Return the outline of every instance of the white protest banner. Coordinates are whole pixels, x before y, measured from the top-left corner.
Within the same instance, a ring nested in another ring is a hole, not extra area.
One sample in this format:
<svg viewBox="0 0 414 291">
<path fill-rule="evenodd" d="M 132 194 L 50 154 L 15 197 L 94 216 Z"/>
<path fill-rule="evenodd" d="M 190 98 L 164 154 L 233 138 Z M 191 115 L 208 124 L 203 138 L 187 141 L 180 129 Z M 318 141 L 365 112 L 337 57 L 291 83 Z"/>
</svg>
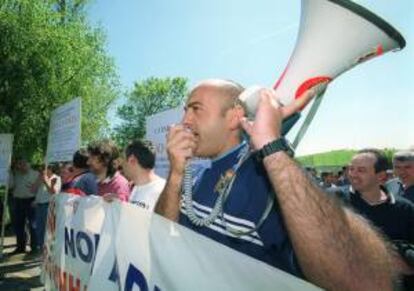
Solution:
<svg viewBox="0 0 414 291">
<path fill-rule="evenodd" d="M 140 209 L 134 205 L 124 204 L 122 208 L 116 247 L 121 286 L 122 290 L 202 290 L 321 290 L 316 287 L 291 275 L 220 244 L 185 227 L 170 221 L 156 214 Z M 134 228 L 138 231 L 130 231 Z"/>
<path fill-rule="evenodd" d="M 11 134 L 0 134 L 0 193 L 3 199 L 2 200 L 3 204 L 2 207 L 3 211 L 0 217 L 1 221 L 0 232 L 0 258 L 4 257 L 3 256 L 5 231 L 7 207 L 8 203 L 9 187 L 9 179 L 11 160 L 12 153 L 13 135 Z"/>
<path fill-rule="evenodd" d="M 120 212 L 123 208 L 120 203 L 114 203 L 104 203 L 103 205 L 105 213 L 104 223 L 100 234 L 99 245 L 94 263 L 94 267 L 88 288 L 90 290 L 120 290 L 118 269 L 117 267 L 116 248 L 115 244 L 118 231 Z M 123 244 L 134 243 L 125 241 Z"/>
<path fill-rule="evenodd" d="M 13 135 L 11 134 L 0 134 L 0 186 L 3 185 L 8 185 L 9 181 L 9 172 L 11 163 L 12 149 L 13 139 Z"/>
<path fill-rule="evenodd" d="M 81 197 L 64 194 L 60 194 L 54 196 L 50 203 L 48 216 L 44 254 L 43 274 L 45 286 L 47 290 L 84 290 L 88 289 L 100 240 L 106 214 L 103 200 L 96 196 Z M 106 279 L 108 278 L 98 278 L 110 283 L 113 287 L 115 285 Z M 108 267 L 113 262 L 107 262 Z M 112 290 L 107 288 L 104 290 Z"/>
<path fill-rule="evenodd" d="M 48 224 L 45 270 L 46 290 L 155 290 L 160 291 L 169 290 L 319 290 L 317 287 L 211 240 L 188 229 L 132 204 L 117 202 L 109 204 L 96 197 L 81 198 L 59 193 L 52 204 Z"/>
<path fill-rule="evenodd" d="M 81 98 L 76 98 L 71 101 L 59 107 L 52 112 L 51 116 L 48 139 L 47 152 L 47 162 L 69 161 L 73 159 L 73 154 L 79 149 L 81 138 Z"/>
</svg>

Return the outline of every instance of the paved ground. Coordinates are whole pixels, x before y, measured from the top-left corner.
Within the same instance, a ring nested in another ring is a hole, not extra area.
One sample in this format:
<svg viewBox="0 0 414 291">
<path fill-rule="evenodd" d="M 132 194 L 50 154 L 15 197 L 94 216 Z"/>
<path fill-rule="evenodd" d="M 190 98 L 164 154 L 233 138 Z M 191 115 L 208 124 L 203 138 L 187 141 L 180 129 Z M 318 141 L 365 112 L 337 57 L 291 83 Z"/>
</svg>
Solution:
<svg viewBox="0 0 414 291">
<path fill-rule="evenodd" d="M 4 253 L 3 257 L 0 257 L 0 290 L 3 291 L 11 290 L 15 291 L 26 290 L 38 290 L 36 291 L 44 290 L 40 281 L 40 272 L 41 258 L 39 255 L 35 256 L 27 254 L 9 255 L 9 253 L 13 251 L 15 247 L 15 241 L 14 237 L 6 237 Z"/>
</svg>

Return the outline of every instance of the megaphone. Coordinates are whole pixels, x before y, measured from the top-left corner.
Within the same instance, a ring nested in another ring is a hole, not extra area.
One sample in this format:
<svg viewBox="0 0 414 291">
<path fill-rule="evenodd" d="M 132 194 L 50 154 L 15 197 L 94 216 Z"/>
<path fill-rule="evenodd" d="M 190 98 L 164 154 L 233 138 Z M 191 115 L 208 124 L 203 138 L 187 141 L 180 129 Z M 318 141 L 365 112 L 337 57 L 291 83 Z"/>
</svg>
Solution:
<svg viewBox="0 0 414 291">
<path fill-rule="evenodd" d="M 303 92 L 316 85 L 323 83 L 330 82 L 353 67 L 375 57 L 380 56 L 389 51 L 401 50 L 406 44 L 402 35 L 386 21 L 360 5 L 348 0 L 301 0 L 301 9 L 300 27 L 295 47 L 286 67 L 274 86 L 279 101 L 286 106 L 290 106 L 296 102 Z M 257 88 L 249 88 L 239 96 L 246 104 L 251 116 L 256 111 L 257 101 Z M 312 119 L 320 103 L 324 90 L 319 96 L 319 102 L 314 102 L 315 109 L 307 115 Z"/>
</svg>

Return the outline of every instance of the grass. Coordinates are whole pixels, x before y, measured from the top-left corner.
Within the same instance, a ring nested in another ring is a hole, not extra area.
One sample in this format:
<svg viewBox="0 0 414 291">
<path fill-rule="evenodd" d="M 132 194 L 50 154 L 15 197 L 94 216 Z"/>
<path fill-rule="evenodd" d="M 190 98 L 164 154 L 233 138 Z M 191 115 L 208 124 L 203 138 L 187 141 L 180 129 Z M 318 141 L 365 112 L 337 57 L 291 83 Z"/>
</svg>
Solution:
<svg viewBox="0 0 414 291">
<path fill-rule="evenodd" d="M 356 150 L 336 150 L 327 152 L 304 156 L 296 157 L 300 164 L 306 167 L 311 167 L 319 169 L 334 169 L 338 170 L 349 163 L 352 157 L 356 152 Z"/>
</svg>

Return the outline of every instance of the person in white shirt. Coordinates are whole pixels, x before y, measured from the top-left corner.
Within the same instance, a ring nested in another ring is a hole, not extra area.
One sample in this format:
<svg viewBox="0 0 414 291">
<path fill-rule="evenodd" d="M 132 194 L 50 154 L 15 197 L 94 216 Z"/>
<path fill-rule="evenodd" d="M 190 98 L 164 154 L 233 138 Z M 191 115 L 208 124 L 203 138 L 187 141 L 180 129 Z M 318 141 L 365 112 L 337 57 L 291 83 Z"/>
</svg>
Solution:
<svg viewBox="0 0 414 291">
<path fill-rule="evenodd" d="M 40 172 L 38 178 L 38 180 L 36 184 L 37 188 L 34 204 L 35 208 L 36 232 L 38 245 L 41 249 L 43 248 L 48 210 L 49 203 L 51 196 L 60 192 L 62 183 L 60 177 L 53 173 L 52 166 L 48 165 L 47 169 Z"/>
<path fill-rule="evenodd" d="M 14 224 L 17 242 L 17 246 L 15 250 L 10 253 L 13 254 L 26 253 L 26 245 L 27 241 L 26 230 L 26 224 L 28 224 L 30 239 L 31 252 L 36 253 L 37 251 L 37 244 L 35 228 L 35 218 L 33 204 L 35 197 L 35 193 L 34 185 L 36 182 L 38 177 L 38 173 L 32 169 L 28 161 L 23 158 L 17 158 L 15 166 L 15 171 L 13 179 L 14 183 L 13 194 L 13 200 Z"/>
<path fill-rule="evenodd" d="M 144 140 L 137 140 L 130 143 L 125 150 L 125 159 L 123 162 L 123 170 L 124 174 L 134 185 L 131 194 L 129 198 L 129 202 L 137 205 L 149 211 L 153 211 L 159 196 L 165 185 L 165 180 L 159 176 L 154 172 L 155 160 L 155 150 L 151 142 Z"/>
</svg>

